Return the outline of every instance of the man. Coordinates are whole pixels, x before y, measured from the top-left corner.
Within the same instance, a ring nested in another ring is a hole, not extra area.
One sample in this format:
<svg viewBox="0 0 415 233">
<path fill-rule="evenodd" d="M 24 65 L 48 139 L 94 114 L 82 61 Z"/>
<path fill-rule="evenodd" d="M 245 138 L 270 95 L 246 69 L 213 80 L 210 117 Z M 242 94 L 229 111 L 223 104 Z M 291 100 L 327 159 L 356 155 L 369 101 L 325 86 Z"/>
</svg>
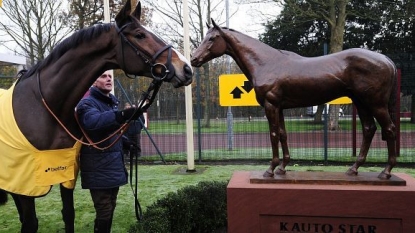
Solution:
<svg viewBox="0 0 415 233">
<path fill-rule="evenodd" d="M 127 184 L 127 173 L 123 159 L 123 143 L 122 139 L 114 143 L 119 136 L 118 134 L 98 144 L 96 148 L 92 146 L 82 146 L 80 154 L 80 162 L 81 180 L 82 188 L 89 189 L 94 205 L 96 213 L 96 217 L 94 225 L 94 232 L 106 233 L 111 231 L 112 219 L 116 204 L 117 197 L 120 186 Z M 96 80 L 89 91 L 89 95 L 82 99 L 79 103 L 76 109 L 80 125 L 83 129 L 86 135 L 94 142 L 98 142 L 109 137 L 127 121 L 135 120 L 141 115 L 141 111 L 135 108 L 129 108 L 118 112 L 118 106 L 119 102 L 114 95 L 110 93 L 113 87 L 113 79 L 110 72 L 106 71 Z M 105 148 L 113 143 L 111 147 Z"/>
</svg>

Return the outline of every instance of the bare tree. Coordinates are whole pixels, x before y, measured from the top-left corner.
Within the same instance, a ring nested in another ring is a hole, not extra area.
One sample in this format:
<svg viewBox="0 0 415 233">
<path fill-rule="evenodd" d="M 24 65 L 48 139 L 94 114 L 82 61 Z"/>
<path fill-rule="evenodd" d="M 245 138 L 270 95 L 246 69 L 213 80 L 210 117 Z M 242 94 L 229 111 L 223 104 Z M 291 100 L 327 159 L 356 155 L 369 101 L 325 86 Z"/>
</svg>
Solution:
<svg viewBox="0 0 415 233">
<path fill-rule="evenodd" d="M 32 65 L 39 61 L 44 59 L 55 46 L 58 43 L 68 34 L 68 30 L 62 23 L 61 17 L 62 7 L 62 1 L 58 0 L 4 0 L 1 10 L 6 17 L 0 21 L 0 29 L 17 44 L 16 54 L 28 57 L 29 62 Z"/>
<path fill-rule="evenodd" d="M 166 1 L 148 0 L 149 7 L 153 8 L 155 14 L 153 25 L 155 29 L 162 37 L 167 38 L 170 42 L 179 46 L 182 46 L 183 42 L 183 8 L 182 1 Z M 225 21 L 225 3 L 220 0 L 189 0 L 189 25 L 191 34 L 190 37 L 190 41 L 192 48 L 196 48 L 200 43 L 202 41 L 206 31 L 206 24 L 210 24 L 212 16 L 216 22 L 221 23 Z M 198 74 L 201 76 L 202 102 L 204 117 L 204 127 L 210 127 L 211 111 L 210 109 L 209 98 L 212 94 L 211 89 L 213 79 L 210 74 L 209 63 L 205 63 Z"/>
</svg>

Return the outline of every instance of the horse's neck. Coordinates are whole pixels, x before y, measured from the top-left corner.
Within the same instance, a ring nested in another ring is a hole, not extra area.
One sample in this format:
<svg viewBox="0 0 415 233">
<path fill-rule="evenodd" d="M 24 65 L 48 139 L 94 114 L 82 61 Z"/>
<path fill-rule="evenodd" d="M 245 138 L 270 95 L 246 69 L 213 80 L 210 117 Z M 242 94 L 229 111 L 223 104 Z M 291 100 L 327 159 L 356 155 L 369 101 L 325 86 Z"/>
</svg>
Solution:
<svg viewBox="0 0 415 233">
<path fill-rule="evenodd" d="M 54 100 L 59 100 L 65 105 L 64 109 L 70 109 L 76 105 L 88 89 L 96 79 L 101 74 L 107 69 L 116 68 L 111 66 L 108 62 L 114 59 L 114 54 L 113 50 L 108 50 L 108 46 L 111 42 L 111 37 L 107 34 L 111 32 L 107 32 L 100 35 L 96 40 L 97 42 L 84 43 L 75 48 L 71 49 L 64 54 L 53 63 L 41 71 L 40 75 L 42 88 L 45 99 L 52 104 Z"/>
<path fill-rule="evenodd" d="M 273 48 L 253 38 L 243 34 L 235 31 L 227 30 L 227 41 L 229 46 L 228 53 L 235 61 L 238 65 L 244 74 L 251 80 L 252 75 L 254 74 L 256 70 L 264 65 L 264 61 L 266 61 L 266 57 L 270 52 L 270 50 L 274 50 Z"/>
</svg>

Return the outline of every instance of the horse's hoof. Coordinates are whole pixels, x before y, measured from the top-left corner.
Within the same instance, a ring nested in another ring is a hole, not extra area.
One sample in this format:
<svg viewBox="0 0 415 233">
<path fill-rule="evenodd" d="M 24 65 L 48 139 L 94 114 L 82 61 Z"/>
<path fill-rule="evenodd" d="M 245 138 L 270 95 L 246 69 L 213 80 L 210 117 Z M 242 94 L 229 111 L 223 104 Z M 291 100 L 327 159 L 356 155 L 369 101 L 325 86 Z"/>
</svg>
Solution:
<svg viewBox="0 0 415 233">
<path fill-rule="evenodd" d="M 286 170 L 284 169 L 278 168 L 275 170 L 275 174 L 278 175 L 285 175 L 286 174 Z"/>
<path fill-rule="evenodd" d="M 274 176 L 273 172 L 269 173 L 271 172 L 268 171 L 264 172 L 263 177 L 273 177 Z"/>
<path fill-rule="evenodd" d="M 391 174 L 388 174 L 383 171 L 378 175 L 379 180 L 380 179 L 383 180 L 387 180 L 391 178 Z"/>
<path fill-rule="evenodd" d="M 357 171 L 350 168 L 346 171 L 346 173 L 347 175 L 352 176 L 357 176 L 358 174 L 358 172 Z"/>
</svg>

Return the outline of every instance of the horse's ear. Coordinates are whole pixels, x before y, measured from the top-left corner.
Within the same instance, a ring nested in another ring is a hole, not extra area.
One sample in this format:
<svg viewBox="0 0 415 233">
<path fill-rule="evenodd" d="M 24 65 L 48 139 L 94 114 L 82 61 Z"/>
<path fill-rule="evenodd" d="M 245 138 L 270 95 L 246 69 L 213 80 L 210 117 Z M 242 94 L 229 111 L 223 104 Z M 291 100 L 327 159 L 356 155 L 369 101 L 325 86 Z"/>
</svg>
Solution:
<svg viewBox="0 0 415 233">
<path fill-rule="evenodd" d="M 138 3 L 133 13 L 132 12 L 132 16 L 133 16 L 139 20 L 140 20 L 141 14 L 141 3 L 139 0 Z"/>
<path fill-rule="evenodd" d="M 212 18 L 211 20 L 213 25 L 216 29 L 221 29 L 215 22 Z"/>
<path fill-rule="evenodd" d="M 222 35 L 223 32 L 221 27 L 217 25 L 213 19 L 211 19 L 212 23 L 214 28 L 220 32 L 218 33 L 221 33 Z"/>
<path fill-rule="evenodd" d="M 206 24 L 206 25 L 209 30 L 211 27 L 208 23 L 207 21 Z"/>
<path fill-rule="evenodd" d="M 127 0 L 127 1 L 115 18 L 115 20 L 118 26 L 120 27 L 126 23 L 128 22 L 130 16 L 131 10 L 131 4 L 130 0 Z"/>
</svg>

